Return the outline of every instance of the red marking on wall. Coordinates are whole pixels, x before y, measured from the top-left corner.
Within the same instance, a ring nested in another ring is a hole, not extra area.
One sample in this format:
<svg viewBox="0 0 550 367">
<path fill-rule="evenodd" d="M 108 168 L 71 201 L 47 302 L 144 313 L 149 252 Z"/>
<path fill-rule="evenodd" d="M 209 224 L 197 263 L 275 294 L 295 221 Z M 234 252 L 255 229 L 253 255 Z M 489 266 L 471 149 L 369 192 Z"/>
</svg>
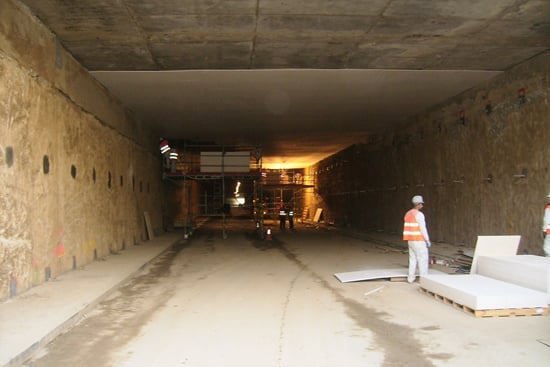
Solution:
<svg viewBox="0 0 550 367">
<path fill-rule="evenodd" d="M 59 258 L 59 257 L 63 257 L 65 253 L 65 247 L 63 243 L 59 243 L 55 248 L 54 251 L 55 255 Z"/>
</svg>

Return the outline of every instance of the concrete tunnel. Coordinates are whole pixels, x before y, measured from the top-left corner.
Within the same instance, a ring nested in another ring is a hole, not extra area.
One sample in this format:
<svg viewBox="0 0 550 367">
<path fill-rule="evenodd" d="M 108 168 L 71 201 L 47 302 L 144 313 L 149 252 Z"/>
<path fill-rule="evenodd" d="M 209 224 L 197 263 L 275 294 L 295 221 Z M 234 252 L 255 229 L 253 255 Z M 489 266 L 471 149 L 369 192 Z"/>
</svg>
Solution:
<svg viewBox="0 0 550 367">
<path fill-rule="evenodd" d="M 383 233 L 398 240 L 412 195 L 423 195 L 432 241 L 472 249 L 478 235 L 522 235 L 518 253 L 542 255 L 541 223 L 546 196 L 550 189 L 550 28 L 550 3 L 536 0 L 454 1 L 304 1 L 246 0 L 221 2 L 126 0 L 117 2 L 33 0 L 1 0 L 0 13 L 0 300 L 6 301 L 59 276 L 149 240 L 144 212 L 155 237 L 176 231 L 191 235 L 208 218 L 221 238 L 236 234 L 225 231 L 226 220 L 238 220 L 246 232 L 255 230 L 255 215 L 278 236 L 276 217 L 280 201 L 294 210 L 297 221 L 355 233 Z M 158 149 L 164 139 L 179 156 L 172 160 Z"/>
<path fill-rule="evenodd" d="M 485 6 L 471 8 L 471 15 L 457 14 L 441 5 L 423 9 L 423 14 L 406 15 L 395 3 L 373 19 L 375 10 L 350 1 L 341 9 L 329 10 L 317 3 L 324 16 L 295 15 L 316 13 L 310 8 L 280 8 L 268 0 L 253 31 L 253 50 L 240 56 L 234 41 L 247 29 L 246 24 L 230 24 L 197 5 L 189 12 L 223 24 L 211 31 L 207 23 L 175 27 L 145 16 L 149 12 L 183 22 L 184 10 L 150 1 L 131 2 L 132 18 L 117 8 L 86 2 L 76 5 L 27 0 L 2 2 L 2 87 L 0 151 L 2 243 L 1 299 L 7 298 L 15 281 L 18 293 L 66 271 L 147 239 L 142 213 L 148 212 L 155 234 L 198 219 L 208 183 L 199 179 L 177 180 L 201 144 L 214 145 L 208 151 L 247 146 L 250 152 L 260 148 L 263 175 L 299 174 L 310 184 L 284 193 L 300 217 L 311 220 L 317 208 L 323 208 L 323 223 L 363 231 L 400 232 L 402 216 L 413 194 L 423 194 L 428 202 L 426 210 L 434 240 L 473 247 L 477 234 L 520 234 L 522 253 L 541 254 L 540 224 L 545 194 L 550 190 L 548 108 L 548 30 L 535 21 L 546 18 L 545 3 L 528 1 L 520 11 L 496 6 L 489 15 Z M 466 30 L 458 35 L 445 28 L 487 17 L 490 27 L 464 48 Z M 440 20 L 440 27 L 421 34 L 421 29 L 387 30 L 393 18 L 408 24 L 421 17 Z M 164 163 L 158 147 L 161 136 L 181 151 L 177 169 Z M 411 34 L 427 42 L 440 33 L 455 49 L 433 42 L 434 54 L 421 54 L 425 47 L 407 43 Z M 514 35 L 499 38 L 495 20 L 516 15 Z M 250 10 L 243 1 L 238 9 L 220 9 L 245 23 Z M 290 186 L 265 187 L 267 198 L 273 202 Z M 399 52 L 385 53 L 374 44 L 399 40 Z M 231 41 L 198 45 L 196 37 L 225 38 Z M 361 13 L 350 25 L 337 18 L 354 11 Z M 225 189 L 229 198 L 238 178 L 228 175 Z M 350 39 L 358 43 L 345 53 L 338 48 Z M 339 47 L 318 42 L 330 38 L 342 40 Z M 253 194 L 253 185 L 245 184 L 248 208 Z M 374 21 L 368 37 L 357 31 Z M 259 172 L 252 170 L 243 177 L 251 182 Z M 318 18 L 318 26 L 305 21 Z"/>
</svg>

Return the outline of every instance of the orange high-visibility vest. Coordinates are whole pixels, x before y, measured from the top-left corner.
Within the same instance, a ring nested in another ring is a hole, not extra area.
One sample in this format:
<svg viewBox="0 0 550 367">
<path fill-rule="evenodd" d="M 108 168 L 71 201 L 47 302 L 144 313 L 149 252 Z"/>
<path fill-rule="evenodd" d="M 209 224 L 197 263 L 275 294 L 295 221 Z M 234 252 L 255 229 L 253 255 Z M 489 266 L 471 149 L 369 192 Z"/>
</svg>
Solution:
<svg viewBox="0 0 550 367">
<path fill-rule="evenodd" d="M 404 217 L 404 221 L 403 240 L 410 241 L 424 241 L 424 238 L 420 230 L 420 227 L 415 217 L 418 212 L 418 209 L 411 209 L 406 213 Z"/>
<path fill-rule="evenodd" d="M 546 234 L 549 235 L 550 235 L 550 223 L 549 223 L 546 228 Z M 550 204 L 549 204 L 545 207 L 545 211 L 546 210 L 550 209 Z"/>
</svg>

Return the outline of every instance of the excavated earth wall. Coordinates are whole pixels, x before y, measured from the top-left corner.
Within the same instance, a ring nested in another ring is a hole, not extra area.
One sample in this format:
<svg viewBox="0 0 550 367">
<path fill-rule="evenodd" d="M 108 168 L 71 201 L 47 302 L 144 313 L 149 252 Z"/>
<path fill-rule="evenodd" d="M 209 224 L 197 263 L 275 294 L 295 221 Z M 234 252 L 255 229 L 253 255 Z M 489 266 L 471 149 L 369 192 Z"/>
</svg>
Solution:
<svg viewBox="0 0 550 367">
<path fill-rule="evenodd" d="M 156 137 L 138 122 L 75 60 L 63 48 L 46 28 L 23 7 L 8 0 L 0 2 L 0 273 L 0 300 L 17 294 L 52 277 L 133 245 L 146 238 L 144 212 L 149 212 L 154 229 L 162 228 L 160 161 L 155 145 Z"/>
<path fill-rule="evenodd" d="M 307 174 L 316 178 L 316 188 L 305 195 L 304 206 L 311 208 L 324 207 L 324 219 L 335 224 L 360 229 L 401 233 L 403 214 L 409 209 L 411 197 L 416 194 L 423 195 L 426 202 L 425 211 L 432 239 L 474 247 L 477 235 L 502 235 L 521 234 L 520 252 L 542 254 L 541 226 L 546 193 L 550 192 L 550 54 L 546 52 L 477 87 L 463 93 L 417 116 L 399 130 L 371 137 L 369 143 L 354 145 L 308 168 Z"/>
</svg>

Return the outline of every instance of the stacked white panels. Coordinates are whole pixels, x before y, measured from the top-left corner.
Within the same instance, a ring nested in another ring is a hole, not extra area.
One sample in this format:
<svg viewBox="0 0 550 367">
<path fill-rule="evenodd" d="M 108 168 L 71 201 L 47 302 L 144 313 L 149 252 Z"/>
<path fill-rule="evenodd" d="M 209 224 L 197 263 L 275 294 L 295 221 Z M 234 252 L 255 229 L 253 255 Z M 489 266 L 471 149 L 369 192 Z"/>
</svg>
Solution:
<svg viewBox="0 0 550 367">
<path fill-rule="evenodd" d="M 550 304 L 550 258 L 532 255 L 518 255 L 514 256 L 482 256 L 478 257 L 477 274 L 504 281 L 543 292 L 547 293 Z"/>
<path fill-rule="evenodd" d="M 470 273 L 473 274 L 477 273 L 477 258 L 480 256 L 512 256 L 517 254 L 517 250 L 522 236 L 516 235 L 506 236 L 478 236 L 477 239 Z"/>
<path fill-rule="evenodd" d="M 250 152 L 244 151 L 240 151 L 236 152 L 200 152 L 200 162 L 201 166 L 200 171 L 202 173 L 219 173 L 223 172 L 230 173 L 245 173 L 250 171 Z"/>
<path fill-rule="evenodd" d="M 544 308 L 548 306 L 548 301 L 547 294 L 534 290 L 476 274 L 469 275 L 429 275 L 420 278 L 420 286 L 429 291 L 453 301 L 461 305 L 466 306 L 474 310 L 489 310 L 523 308 Z"/>
</svg>

